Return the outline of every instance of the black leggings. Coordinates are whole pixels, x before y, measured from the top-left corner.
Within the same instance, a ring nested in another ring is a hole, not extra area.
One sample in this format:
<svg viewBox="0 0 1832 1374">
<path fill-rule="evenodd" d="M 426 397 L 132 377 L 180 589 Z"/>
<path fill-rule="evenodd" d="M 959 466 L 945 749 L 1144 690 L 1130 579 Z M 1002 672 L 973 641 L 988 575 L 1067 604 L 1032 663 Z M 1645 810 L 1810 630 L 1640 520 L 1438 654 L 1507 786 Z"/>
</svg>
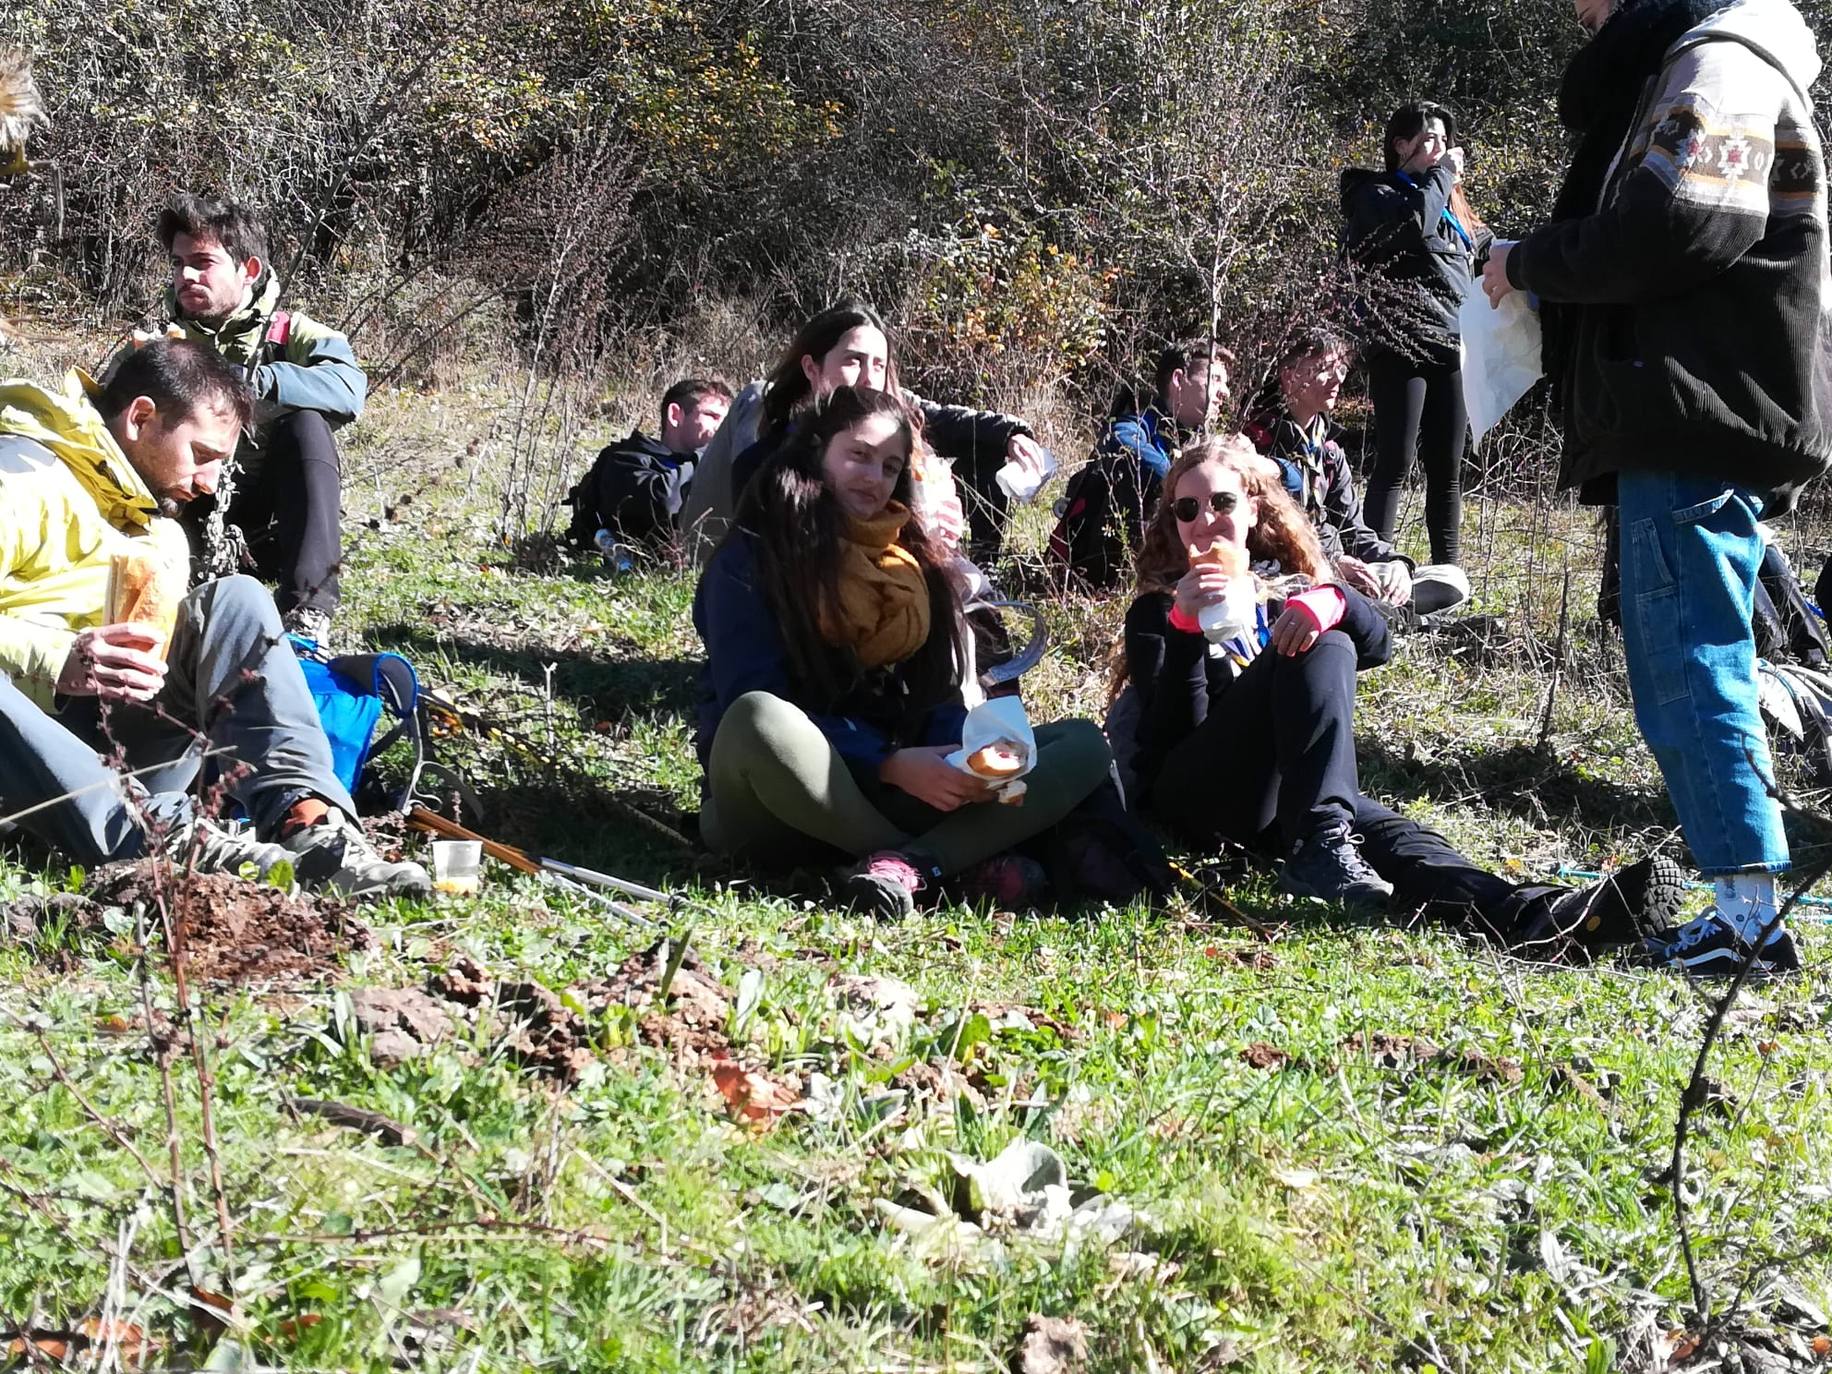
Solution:
<svg viewBox="0 0 1832 1374">
<path fill-rule="evenodd" d="M 1467 420 L 1459 367 L 1416 364 L 1387 352 L 1369 360 L 1369 392 L 1375 414 L 1377 458 L 1364 500 L 1364 519 L 1384 539 L 1392 541 L 1401 493 L 1417 453 L 1426 477 L 1425 520 L 1433 563 L 1458 563 L 1460 541 L 1462 464 L 1466 445 Z"/>
<path fill-rule="evenodd" d="M 262 428 L 258 458 L 239 477 L 229 513 L 230 522 L 242 528 L 262 578 L 278 583 L 274 601 L 283 614 L 299 605 L 332 613 L 339 603 L 338 573 L 341 560 L 341 481 L 339 457 L 330 425 L 317 411 L 295 411 Z"/>
<path fill-rule="evenodd" d="M 1569 889 L 1546 885 L 1517 885 L 1477 867 L 1437 832 L 1359 794 L 1353 733 L 1356 654 L 1348 636 L 1333 630 L 1295 660 L 1266 650 L 1212 703 L 1206 720 L 1173 748 L 1145 795 L 1145 809 L 1193 846 L 1212 845 L 1217 838 L 1281 855 L 1320 826 L 1345 821 L 1360 838 L 1363 856 L 1395 888 L 1394 909 L 1415 910 L 1512 945 Z"/>
</svg>

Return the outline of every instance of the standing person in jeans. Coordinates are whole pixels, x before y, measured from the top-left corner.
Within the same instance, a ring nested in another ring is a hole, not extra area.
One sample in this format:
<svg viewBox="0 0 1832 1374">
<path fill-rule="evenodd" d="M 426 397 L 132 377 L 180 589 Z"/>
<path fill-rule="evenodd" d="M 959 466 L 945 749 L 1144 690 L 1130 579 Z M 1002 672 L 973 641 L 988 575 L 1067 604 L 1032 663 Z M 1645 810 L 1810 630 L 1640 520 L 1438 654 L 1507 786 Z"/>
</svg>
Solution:
<svg viewBox="0 0 1832 1374">
<path fill-rule="evenodd" d="M 1697 866 L 1717 884 L 1715 907 L 1655 950 L 1666 961 L 1697 974 L 1733 973 L 1776 917 L 1775 877 L 1791 863 L 1758 701 L 1752 608 L 1763 545 L 1758 520 L 1791 510 L 1801 485 L 1828 467 L 1825 287 L 1828 271 L 1825 164 L 1807 92 L 1821 70 L 1812 32 L 1789 0 L 1577 0 L 1577 18 L 1594 36 L 1567 67 L 1558 101 L 1562 122 L 1581 136 L 1549 224 L 1516 243 L 1496 244 L 1483 283 L 1496 305 L 1514 289 L 1534 292 L 1544 304 L 1547 373 L 1561 385 L 1565 444 L 1559 481 L 1590 504 L 1617 502 L 1621 527 L 1621 606 L 1628 673 L 1639 726 L 1658 762 Z M 1786 973 L 1799 967 L 1793 938 L 1777 924 L 1753 957 L 1759 972 Z"/>
<path fill-rule="evenodd" d="M 167 340 L 150 343 L 124 360 L 105 388 L 74 374 L 62 393 L 18 381 L 0 387 L 0 635 L 0 812 L 85 865 L 134 858 L 160 846 L 201 870 L 267 869 L 287 859 L 301 884 L 355 897 L 431 893 L 426 871 L 412 863 L 389 862 L 369 844 L 341 783 L 296 655 L 286 641 L 272 598 L 257 581 L 240 575 L 207 581 L 154 619 L 110 620 L 117 559 L 159 573 L 156 583 L 183 589 L 189 567 L 185 539 L 171 515 L 214 489 L 253 403 L 236 369 L 201 344 Z M 243 808 L 253 831 L 231 830 L 198 813 L 190 794 L 208 748 L 229 798 Z"/>
<path fill-rule="evenodd" d="M 1492 236 L 1474 215 L 1460 185 L 1463 159 L 1453 115 L 1441 105 L 1415 101 L 1396 110 L 1387 122 L 1384 140 L 1385 171 L 1351 168 L 1342 173 L 1343 244 L 1349 259 L 1369 275 L 1362 305 L 1370 396 L 1375 412 L 1377 455 L 1364 506 L 1367 522 L 1383 540 L 1393 540 L 1401 493 L 1416 455 L 1425 469 L 1425 515 L 1432 564 L 1458 564 L 1460 555 L 1461 477 L 1467 439 L 1458 312 L 1476 263 Z"/>
<path fill-rule="evenodd" d="M 161 213 L 156 232 L 170 259 L 172 281 L 164 299 L 168 332 L 210 346 L 245 374 L 256 399 L 252 430 L 237 449 L 233 494 L 224 519 L 244 531 L 257 571 L 277 585 L 275 599 L 287 629 L 324 645 L 338 604 L 341 555 L 341 468 L 334 432 L 361 414 L 368 383 L 346 337 L 304 314 L 280 307 L 282 285 L 269 263 L 266 232 L 252 209 L 232 201 L 182 194 Z M 198 538 L 215 504 L 212 496 L 188 511 L 186 524 Z"/>
</svg>

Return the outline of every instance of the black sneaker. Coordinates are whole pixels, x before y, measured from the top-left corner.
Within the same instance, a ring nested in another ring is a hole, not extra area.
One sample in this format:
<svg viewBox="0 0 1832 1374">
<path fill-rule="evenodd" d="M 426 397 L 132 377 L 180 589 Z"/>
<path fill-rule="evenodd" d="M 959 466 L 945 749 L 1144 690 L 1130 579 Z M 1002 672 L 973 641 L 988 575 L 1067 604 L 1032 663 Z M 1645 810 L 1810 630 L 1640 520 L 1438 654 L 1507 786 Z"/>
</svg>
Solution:
<svg viewBox="0 0 1832 1374">
<path fill-rule="evenodd" d="M 1686 895 L 1686 875 L 1674 859 L 1662 854 L 1652 854 L 1581 890 L 1567 894 L 1555 903 L 1549 916 L 1553 929 L 1589 949 L 1641 944 L 1651 940 L 1666 942 L 1674 937 L 1673 925 Z"/>
<path fill-rule="evenodd" d="M 917 895 L 938 885 L 940 874 L 933 861 L 912 851 L 885 850 L 867 856 L 840 875 L 839 894 L 845 905 L 856 911 L 883 919 L 900 919 L 914 913 Z"/>
<path fill-rule="evenodd" d="M 1362 856 L 1357 843 L 1346 824 L 1338 823 L 1319 829 L 1295 845 L 1280 874 L 1280 889 L 1293 896 L 1314 897 L 1351 907 L 1384 910 L 1393 894 L 1393 886 L 1380 877 Z"/>
<path fill-rule="evenodd" d="M 1740 933 L 1714 911 L 1695 919 L 1667 938 L 1647 941 L 1646 949 L 1656 962 L 1697 977 L 1733 977 L 1750 953 L 1751 947 Z M 1771 978 L 1797 973 L 1801 967 L 1795 943 L 1784 925 L 1773 930 L 1753 961 L 1752 978 Z"/>
</svg>

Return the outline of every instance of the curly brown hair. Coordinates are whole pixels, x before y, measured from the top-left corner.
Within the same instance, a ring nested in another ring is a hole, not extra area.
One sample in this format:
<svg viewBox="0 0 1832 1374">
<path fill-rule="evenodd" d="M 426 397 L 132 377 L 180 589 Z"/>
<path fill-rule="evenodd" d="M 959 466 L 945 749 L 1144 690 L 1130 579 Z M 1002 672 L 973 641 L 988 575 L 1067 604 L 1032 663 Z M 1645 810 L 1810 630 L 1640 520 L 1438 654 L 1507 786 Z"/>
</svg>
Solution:
<svg viewBox="0 0 1832 1374">
<path fill-rule="evenodd" d="M 1244 492 L 1258 503 L 1257 520 L 1247 538 L 1248 553 L 1256 560 L 1275 560 L 1286 574 L 1303 574 L 1317 584 L 1333 578 L 1330 564 L 1308 518 L 1284 489 L 1275 464 L 1261 456 L 1244 435 L 1215 436 L 1184 449 L 1163 480 L 1155 514 L 1145 534 L 1137 560 L 1139 594 L 1170 591 L 1189 569 L 1188 551 L 1180 537 L 1173 507 L 1178 486 L 1185 475 L 1203 464 L 1219 463 L 1237 472 Z"/>
</svg>

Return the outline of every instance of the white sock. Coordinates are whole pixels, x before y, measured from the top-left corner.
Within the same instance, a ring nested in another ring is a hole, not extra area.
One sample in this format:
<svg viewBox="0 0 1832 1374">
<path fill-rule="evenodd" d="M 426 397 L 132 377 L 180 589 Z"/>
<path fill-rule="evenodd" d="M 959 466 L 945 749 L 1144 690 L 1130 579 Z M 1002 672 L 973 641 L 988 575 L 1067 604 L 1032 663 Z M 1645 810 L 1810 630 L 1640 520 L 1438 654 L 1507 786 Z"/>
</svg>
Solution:
<svg viewBox="0 0 1832 1374">
<path fill-rule="evenodd" d="M 1715 878 L 1717 914 L 1735 929 L 1746 943 L 1754 943 L 1774 917 L 1776 908 L 1774 876 L 1767 874 L 1737 874 Z"/>
</svg>

